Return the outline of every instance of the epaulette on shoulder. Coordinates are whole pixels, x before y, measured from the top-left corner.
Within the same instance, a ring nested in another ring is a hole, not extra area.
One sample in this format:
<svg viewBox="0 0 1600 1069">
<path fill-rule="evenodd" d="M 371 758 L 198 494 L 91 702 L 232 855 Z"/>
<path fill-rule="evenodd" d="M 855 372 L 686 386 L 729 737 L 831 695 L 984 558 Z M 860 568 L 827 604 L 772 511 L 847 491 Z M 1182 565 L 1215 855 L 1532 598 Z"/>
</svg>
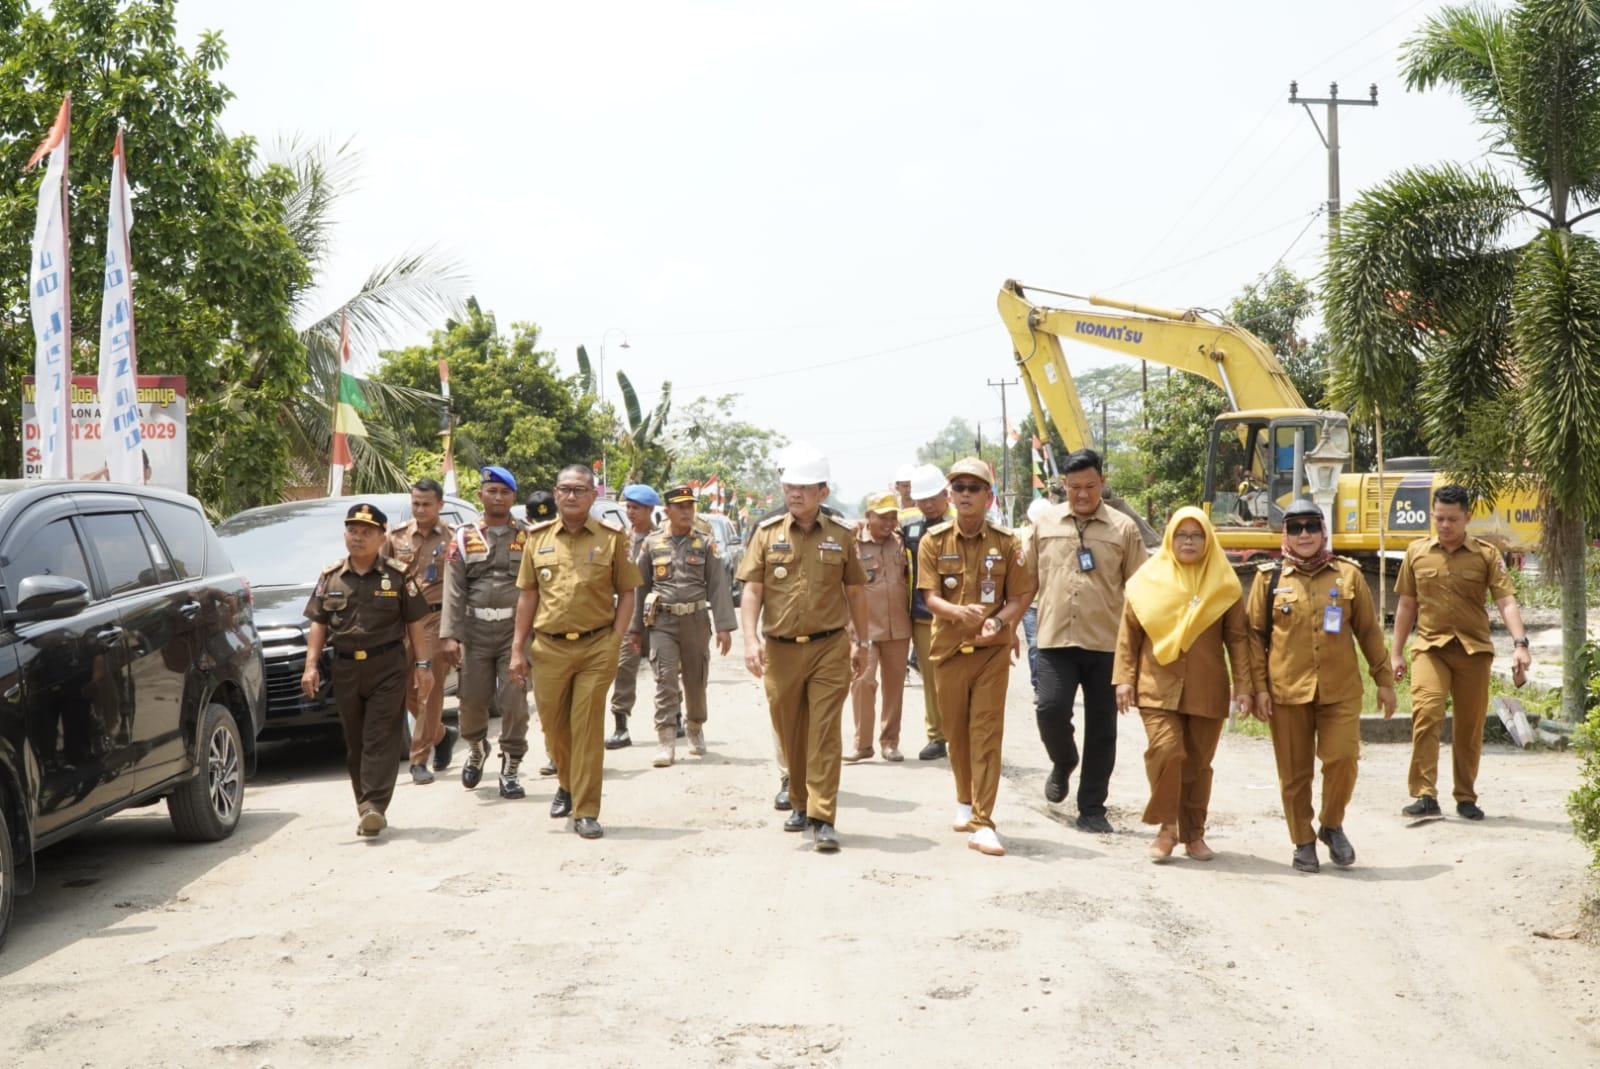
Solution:
<svg viewBox="0 0 1600 1069">
<path fill-rule="evenodd" d="M 1256 566 L 1258 572 L 1265 573 L 1271 572 L 1279 566 L 1279 562 L 1275 560 L 1261 561 Z"/>
<path fill-rule="evenodd" d="M 855 529 L 851 523 L 838 516 L 826 513 L 821 514 L 836 526 L 848 531 L 854 531 Z"/>
<path fill-rule="evenodd" d="M 776 515 L 770 517 L 762 521 L 758 525 L 759 528 L 765 528 L 780 522 L 788 516 L 788 512 L 781 512 Z"/>
<path fill-rule="evenodd" d="M 380 555 L 379 560 L 380 565 L 398 572 L 405 575 L 405 567 L 399 562 L 391 558 Z"/>
<path fill-rule="evenodd" d="M 319 574 L 324 575 L 330 574 L 340 569 L 346 563 L 345 558 L 340 558 L 325 566 Z"/>
<path fill-rule="evenodd" d="M 1363 568 L 1359 562 L 1349 557 L 1341 555 L 1335 555 L 1334 559 L 1341 562 L 1350 565 L 1359 571 Z"/>
<path fill-rule="evenodd" d="M 536 531 L 540 531 L 549 527 L 558 521 L 559 517 L 554 517 L 546 520 L 531 524 L 528 529 L 530 533 Z"/>
<path fill-rule="evenodd" d="M 1015 534 L 1014 530 L 1005 526 L 997 524 L 990 524 L 991 529 L 1002 536 L 1011 536 Z"/>
<path fill-rule="evenodd" d="M 603 518 L 598 521 L 602 527 L 615 533 L 624 533 L 625 530 L 623 526 L 611 519 L 607 518 Z"/>
<path fill-rule="evenodd" d="M 926 529 L 925 535 L 932 535 L 942 533 L 952 528 L 954 521 L 947 520 Z"/>
</svg>

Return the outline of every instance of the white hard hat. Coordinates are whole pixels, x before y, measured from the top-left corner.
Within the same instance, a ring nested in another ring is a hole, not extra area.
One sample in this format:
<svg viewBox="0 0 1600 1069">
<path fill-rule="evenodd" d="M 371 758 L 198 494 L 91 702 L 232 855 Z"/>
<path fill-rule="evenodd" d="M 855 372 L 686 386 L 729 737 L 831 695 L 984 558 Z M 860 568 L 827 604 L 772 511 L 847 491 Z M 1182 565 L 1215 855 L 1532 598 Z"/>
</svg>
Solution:
<svg viewBox="0 0 1600 1069">
<path fill-rule="evenodd" d="M 1052 509 L 1052 504 L 1047 498 L 1037 498 L 1030 503 L 1026 512 L 1028 522 L 1035 525 Z"/>
<path fill-rule="evenodd" d="M 780 482 L 789 485 L 811 485 L 831 482 L 831 474 L 828 460 L 815 448 L 803 445 L 797 445 L 788 449 L 780 459 L 781 467 Z"/>
<path fill-rule="evenodd" d="M 901 464 L 895 471 L 893 479 L 893 483 L 908 482 L 912 479 L 914 471 L 914 466 L 910 464 Z"/>
<path fill-rule="evenodd" d="M 946 489 L 946 476 L 936 465 L 924 464 L 913 469 L 910 478 L 910 492 L 913 500 L 922 500 L 934 497 Z"/>
</svg>

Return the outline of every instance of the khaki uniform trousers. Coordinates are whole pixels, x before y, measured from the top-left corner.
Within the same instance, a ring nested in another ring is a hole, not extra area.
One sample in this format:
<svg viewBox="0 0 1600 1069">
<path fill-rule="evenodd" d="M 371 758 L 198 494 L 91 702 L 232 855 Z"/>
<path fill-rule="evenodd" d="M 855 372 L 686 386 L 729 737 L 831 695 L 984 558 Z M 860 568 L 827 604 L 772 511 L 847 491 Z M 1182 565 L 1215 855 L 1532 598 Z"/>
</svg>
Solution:
<svg viewBox="0 0 1600 1069">
<path fill-rule="evenodd" d="M 1454 719 L 1452 739 L 1453 775 L 1453 798 L 1458 802 L 1476 802 L 1475 782 L 1481 758 L 1484 727 L 1487 711 L 1493 652 L 1468 653 L 1457 639 L 1444 646 L 1416 652 L 1413 656 L 1411 674 L 1413 749 L 1408 778 L 1411 797 L 1437 796 L 1437 767 L 1446 698 L 1451 698 Z"/>
<path fill-rule="evenodd" d="M 610 708 L 611 714 L 630 717 L 636 700 L 638 677 L 643 658 L 650 653 L 650 636 L 647 628 L 640 636 L 640 652 L 635 653 L 630 642 L 625 639 L 620 642 L 616 673 Z"/>
<path fill-rule="evenodd" d="M 867 664 L 861 678 L 851 686 L 850 692 L 854 721 L 854 752 L 858 753 L 872 750 L 876 698 L 881 673 L 883 701 L 882 728 L 877 739 L 881 749 L 898 748 L 899 744 L 905 684 L 908 672 L 907 658 L 911 643 L 909 639 L 873 641 L 867 652 Z"/>
<path fill-rule="evenodd" d="M 470 744 L 487 738 L 489 711 L 491 700 L 501 719 L 499 745 L 503 753 L 516 758 L 526 756 L 529 720 L 525 692 L 511 681 L 509 667 L 515 620 L 486 621 L 471 617 L 469 609 L 458 680 L 459 724 L 462 739 Z"/>
<path fill-rule="evenodd" d="M 707 691 L 710 656 L 711 625 L 709 614 L 703 610 L 686 616 L 658 619 L 657 624 L 649 629 L 649 659 L 656 683 L 655 720 L 658 736 L 670 729 L 676 734 L 677 717 L 686 708 L 686 722 L 703 726 L 707 719 Z"/>
<path fill-rule="evenodd" d="M 600 814 L 603 769 L 606 696 L 616 670 L 618 637 L 613 629 L 607 628 L 595 635 L 574 641 L 554 639 L 537 632 L 533 641 L 533 685 L 546 743 L 558 771 L 558 784 L 571 795 L 573 818 L 598 818 Z"/>
<path fill-rule="evenodd" d="M 992 817 L 1001 776 L 1001 760 L 1006 694 L 1010 671 L 1009 645 L 979 647 L 969 654 L 954 653 L 930 669 L 937 675 L 942 724 L 947 738 L 949 760 L 955 780 L 957 803 L 972 806 L 972 827 L 995 827 Z"/>
<path fill-rule="evenodd" d="M 393 795 L 399 763 L 405 749 L 402 727 L 405 709 L 407 661 L 404 649 L 398 645 L 391 650 L 359 661 L 335 655 L 332 674 L 334 697 L 345 741 L 347 770 L 359 811 L 373 809 L 385 813 Z"/>
<path fill-rule="evenodd" d="M 850 643 L 844 631 L 824 639 L 802 644 L 768 639 L 765 646 L 766 667 L 764 682 L 773 727 L 781 740 L 793 809 L 821 822 L 835 823 L 837 795 L 842 759 L 842 712 L 850 681 Z"/>
<path fill-rule="evenodd" d="M 1322 788 L 1319 824 L 1327 828 L 1342 828 L 1346 807 L 1354 794 L 1360 750 L 1360 718 L 1362 699 L 1357 696 L 1340 702 L 1305 704 L 1275 704 L 1269 725 L 1275 755 L 1284 814 L 1292 842 L 1298 846 L 1314 842 L 1312 787 L 1315 759 L 1320 759 L 1322 767 Z"/>
<path fill-rule="evenodd" d="M 912 640 L 923 685 L 927 737 L 930 742 L 945 741 L 937 695 L 936 673 L 929 659 L 932 641 L 932 620 L 912 620 Z"/>
<path fill-rule="evenodd" d="M 1179 831 L 1179 841 L 1187 844 L 1204 837 L 1213 778 L 1212 763 L 1227 718 L 1197 716 L 1169 710 L 1140 710 L 1147 734 L 1147 747 L 1144 758 L 1152 795 L 1141 819 L 1148 824 L 1177 824 Z"/>
<path fill-rule="evenodd" d="M 436 656 L 439 643 L 440 613 L 432 610 L 422 621 L 427 636 L 425 649 L 412 651 L 407 635 L 407 661 L 432 659 L 433 686 L 426 701 L 421 701 L 415 686 L 415 673 L 408 669 L 406 673 L 405 707 L 413 719 L 410 765 L 430 765 L 433 748 L 446 736 L 442 713 L 446 681 L 451 668 Z"/>
</svg>

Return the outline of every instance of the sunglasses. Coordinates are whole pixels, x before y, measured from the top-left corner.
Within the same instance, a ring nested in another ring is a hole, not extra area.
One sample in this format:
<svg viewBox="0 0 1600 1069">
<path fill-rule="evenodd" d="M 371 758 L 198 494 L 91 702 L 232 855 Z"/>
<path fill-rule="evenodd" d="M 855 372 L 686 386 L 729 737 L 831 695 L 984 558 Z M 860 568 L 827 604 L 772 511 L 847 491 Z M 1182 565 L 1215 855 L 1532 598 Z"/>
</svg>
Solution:
<svg viewBox="0 0 1600 1069">
<path fill-rule="evenodd" d="M 950 484 L 951 490 L 957 493 L 962 493 L 966 494 L 983 492 L 989 488 L 984 483 L 966 482 L 956 482 Z"/>
<path fill-rule="evenodd" d="M 1322 533 L 1323 525 L 1320 520 L 1309 520 L 1307 521 L 1290 521 L 1285 524 L 1285 531 L 1292 536 L 1308 533 Z"/>
</svg>

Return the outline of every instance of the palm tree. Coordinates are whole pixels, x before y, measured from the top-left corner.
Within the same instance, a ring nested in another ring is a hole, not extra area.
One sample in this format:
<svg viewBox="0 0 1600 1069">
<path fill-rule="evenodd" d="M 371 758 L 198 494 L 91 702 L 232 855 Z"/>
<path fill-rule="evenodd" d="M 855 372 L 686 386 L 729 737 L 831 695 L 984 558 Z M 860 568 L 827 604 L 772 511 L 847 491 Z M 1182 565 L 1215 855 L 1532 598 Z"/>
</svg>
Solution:
<svg viewBox="0 0 1600 1069">
<path fill-rule="evenodd" d="M 1560 577 L 1563 605 L 1564 717 L 1583 719 L 1585 684 L 1580 653 L 1585 639 L 1584 561 L 1587 523 L 1600 515 L 1600 245 L 1574 227 L 1600 210 L 1600 8 L 1584 0 L 1525 0 L 1505 12 L 1481 6 L 1443 8 L 1404 47 L 1402 71 L 1411 90 L 1445 87 L 1459 92 L 1487 133 L 1491 162 L 1466 166 L 1450 164 L 1404 170 L 1363 194 L 1347 211 L 1331 252 L 1327 278 L 1327 323 L 1340 359 L 1333 382 L 1338 401 L 1365 417 L 1421 400 L 1425 435 L 1446 468 L 1482 494 L 1519 481 L 1539 486 L 1548 501 L 1543 556 Z M 1401 397 L 1399 386 L 1413 363 L 1421 363 L 1420 398 Z"/>
</svg>

